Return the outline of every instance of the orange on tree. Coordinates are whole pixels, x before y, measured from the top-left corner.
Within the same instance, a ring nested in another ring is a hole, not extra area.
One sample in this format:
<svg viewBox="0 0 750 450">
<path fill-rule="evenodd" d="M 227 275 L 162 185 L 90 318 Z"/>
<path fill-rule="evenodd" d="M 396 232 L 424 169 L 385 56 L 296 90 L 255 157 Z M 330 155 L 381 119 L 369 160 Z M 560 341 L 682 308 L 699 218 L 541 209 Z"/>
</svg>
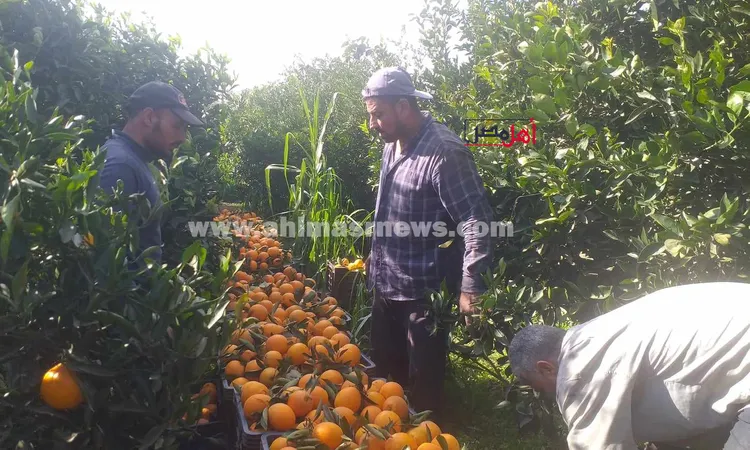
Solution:
<svg viewBox="0 0 750 450">
<path fill-rule="evenodd" d="M 313 429 L 313 437 L 317 439 L 331 450 L 335 450 L 343 441 L 343 430 L 337 424 L 330 422 L 322 422 L 315 425 Z"/>
<path fill-rule="evenodd" d="M 74 379 L 72 374 L 63 363 L 58 363 L 47 371 L 42 378 L 40 393 L 42 400 L 49 406 L 57 410 L 64 410 L 76 408 L 83 402 L 83 396 L 80 388 Z"/>
</svg>

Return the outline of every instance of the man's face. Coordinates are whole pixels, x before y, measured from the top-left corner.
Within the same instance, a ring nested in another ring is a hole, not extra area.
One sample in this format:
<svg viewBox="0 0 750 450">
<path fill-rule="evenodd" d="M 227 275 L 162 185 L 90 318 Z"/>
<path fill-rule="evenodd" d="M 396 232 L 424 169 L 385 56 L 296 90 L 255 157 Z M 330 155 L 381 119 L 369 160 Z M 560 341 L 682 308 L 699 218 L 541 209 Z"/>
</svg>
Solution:
<svg viewBox="0 0 750 450">
<path fill-rule="evenodd" d="M 404 129 L 403 120 L 408 110 L 408 103 L 402 100 L 394 104 L 385 99 L 379 98 L 367 98 L 365 102 L 369 118 L 369 125 L 370 129 L 377 132 L 386 143 L 390 143 L 394 142 L 404 135 Z"/>
<path fill-rule="evenodd" d="M 163 110 L 150 111 L 145 120 L 148 132 L 146 134 L 146 141 L 148 148 L 154 151 L 161 157 L 170 157 L 173 150 L 181 145 L 186 139 L 187 123 L 181 119 L 169 109 L 161 109 Z"/>
</svg>

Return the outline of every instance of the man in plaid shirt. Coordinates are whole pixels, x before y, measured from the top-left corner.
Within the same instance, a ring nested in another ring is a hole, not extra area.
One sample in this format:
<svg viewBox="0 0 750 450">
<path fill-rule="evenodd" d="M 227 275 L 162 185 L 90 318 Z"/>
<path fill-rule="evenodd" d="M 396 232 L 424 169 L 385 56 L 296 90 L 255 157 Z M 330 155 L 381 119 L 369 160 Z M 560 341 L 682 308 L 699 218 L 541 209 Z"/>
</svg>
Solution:
<svg viewBox="0 0 750 450">
<path fill-rule="evenodd" d="M 383 152 L 371 250 L 366 262 L 368 289 L 374 289 L 371 338 L 377 377 L 389 376 L 409 389 L 412 406 L 419 411 L 428 409 L 440 413 L 448 339 L 443 328 L 433 334 L 434 314 L 430 314 L 429 290 L 439 291 L 444 280 L 453 295 L 460 289 L 459 304 L 461 313 L 471 313 L 477 296 L 486 289 L 482 277 L 492 261 L 492 245 L 489 230 L 492 214 L 483 185 L 471 153 L 458 136 L 444 125 L 435 121 L 430 114 L 418 109 L 416 98 L 432 99 L 431 95 L 415 89 L 408 74 L 401 68 L 387 68 L 376 71 L 362 92 L 369 116 L 369 126 L 382 137 L 386 144 Z M 454 242 L 447 246 L 440 246 L 453 238 Z M 477 228 L 476 223 L 484 223 L 485 229 Z"/>
</svg>

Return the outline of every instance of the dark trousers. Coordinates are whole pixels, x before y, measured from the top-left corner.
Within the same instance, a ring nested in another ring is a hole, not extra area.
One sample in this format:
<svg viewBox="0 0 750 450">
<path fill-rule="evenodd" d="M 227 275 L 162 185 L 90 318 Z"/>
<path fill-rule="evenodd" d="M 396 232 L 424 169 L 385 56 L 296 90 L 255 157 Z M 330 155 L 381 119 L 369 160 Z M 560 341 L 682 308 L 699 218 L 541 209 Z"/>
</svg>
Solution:
<svg viewBox="0 0 750 450">
<path fill-rule="evenodd" d="M 432 330 L 435 320 L 433 314 L 428 317 L 429 305 L 426 300 L 402 301 L 394 301 L 382 298 L 376 294 L 373 303 L 371 328 L 372 359 L 376 366 L 375 371 L 377 378 L 389 378 L 401 384 L 407 392 L 410 405 L 417 412 L 428 410 L 439 413 L 441 408 L 445 375 L 447 346 L 445 329 L 439 329 L 432 335 Z"/>
</svg>

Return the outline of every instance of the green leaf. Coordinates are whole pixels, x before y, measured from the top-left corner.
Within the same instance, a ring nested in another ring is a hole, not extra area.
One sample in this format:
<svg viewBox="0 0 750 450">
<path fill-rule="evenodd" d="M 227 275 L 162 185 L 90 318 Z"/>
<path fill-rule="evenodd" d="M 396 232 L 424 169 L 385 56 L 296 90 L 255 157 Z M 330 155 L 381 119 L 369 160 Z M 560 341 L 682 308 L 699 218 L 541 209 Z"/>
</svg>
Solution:
<svg viewBox="0 0 750 450">
<path fill-rule="evenodd" d="M 730 94 L 727 100 L 726 106 L 732 110 L 736 115 L 740 115 L 741 112 L 744 105 L 744 97 L 739 93 L 735 92 L 735 93 Z"/>
<path fill-rule="evenodd" d="M 533 99 L 534 106 L 544 112 L 550 115 L 557 113 L 557 109 L 555 103 L 553 99 L 547 95 L 543 94 L 534 94 Z"/>
<path fill-rule="evenodd" d="M 27 282 L 28 278 L 28 269 L 29 259 L 27 259 L 18 271 L 13 278 L 12 285 L 12 297 L 17 306 L 22 304 L 23 295 L 26 289 Z"/>
<path fill-rule="evenodd" d="M 667 239 L 664 243 L 665 249 L 669 252 L 671 256 L 676 257 L 678 256 L 680 252 L 684 247 L 681 240 L 675 239 Z"/>
<path fill-rule="evenodd" d="M 720 245 L 725 246 L 729 245 L 729 241 L 731 236 L 730 234 L 722 233 L 716 233 L 713 235 L 713 239 Z"/>
<path fill-rule="evenodd" d="M 615 68 L 609 68 L 609 67 L 602 70 L 602 73 L 612 79 L 619 77 L 626 70 L 626 66 L 622 65 L 619 66 Z"/>
<path fill-rule="evenodd" d="M 665 229 L 681 237 L 682 232 L 677 222 L 671 218 L 660 214 L 653 214 L 652 217 L 657 223 Z"/>
<path fill-rule="evenodd" d="M 658 37 L 658 42 L 662 45 L 668 46 L 672 46 L 677 45 L 677 42 L 673 39 L 669 37 L 660 37 L 659 39 Z"/>
<path fill-rule="evenodd" d="M 638 119 L 640 117 L 655 106 L 652 104 L 644 104 L 634 110 L 633 111 L 628 118 L 624 124 L 627 125 Z"/>
<path fill-rule="evenodd" d="M 550 86 L 548 81 L 538 76 L 534 76 L 527 79 L 526 82 L 529 87 L 534 93 L 545 94 L 550 94 L 551 91 Z"/>
<path fill-rule="evenodd" d="M 575 137 L 577 133 L 579 124 L 575 116 L 571 115 L 566 119 L 565 126 L 566 130 L 571 137 Z"/>
<path fill-rule="evenodd" d="M 656 97 L 654 96 L 649 92 L 645 90 L 637 93 L 636 92 L 637 97 L 654 101 L 658 101 Z"/>
</svg>

